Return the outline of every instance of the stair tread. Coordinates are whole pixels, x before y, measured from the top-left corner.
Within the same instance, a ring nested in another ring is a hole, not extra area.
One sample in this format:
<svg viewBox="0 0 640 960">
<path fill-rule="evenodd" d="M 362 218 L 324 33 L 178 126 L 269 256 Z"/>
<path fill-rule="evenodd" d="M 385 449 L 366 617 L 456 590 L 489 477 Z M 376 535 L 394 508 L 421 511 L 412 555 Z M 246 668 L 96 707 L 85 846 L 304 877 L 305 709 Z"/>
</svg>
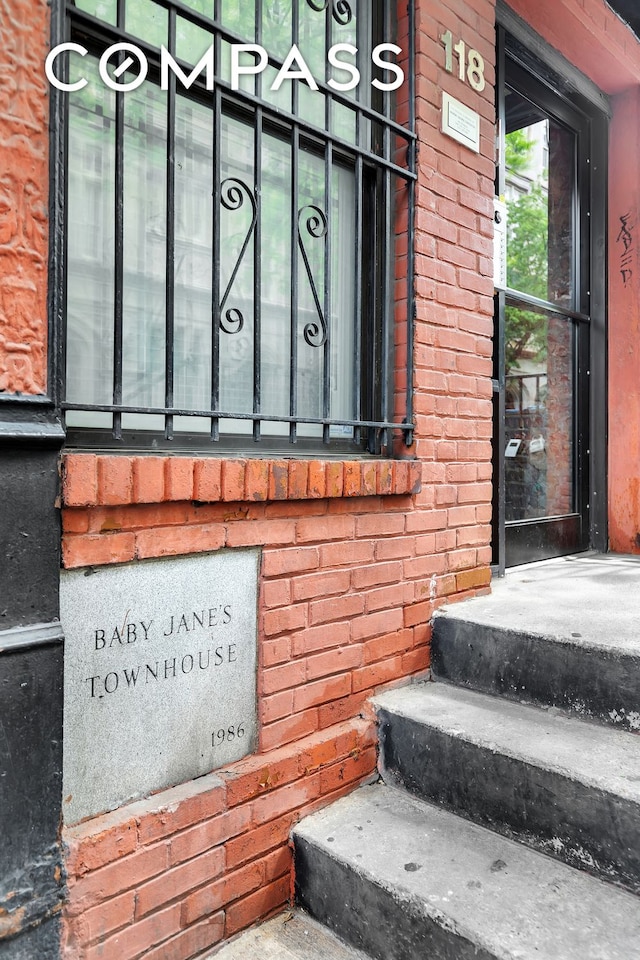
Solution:
<svg viewBox="0 0 640 960">
<path fill-rule="evenodd" d="M 371 960 L 368 956 L 341 941 L 336 935 L 300 910 L 286 911 L 266 922 L 243 933 L 210 955 L 209 960 Z"/>
<path fill-rule="evenodd" d="M 297 824 L 293 835 L 389 892 L 395 902 L 410 905 L 413 910 L 467 939 L 493 956 L 511 960 L 626 960 L 638 954 L 640 939 L 640 899 L 621 890 L 389 786 L 379 784 L 363 788 Z"/>
<path fill-rule="evenodd" d="M 555 708 L 544 708 L 515 702 L 440 682 L 417 684 L 385 693 L 373 699 L 376 706 L 485 748 L 555 772 L 640 805 L 640 736 L 566 715 Z"/>
<path fill-rule="evenodd" d="M 473 598 L 437 611 L 436 619 L 440 617 L 548 639 L 580 648 L 590 648 L 640 658 L 640 616 L 638 612 L 637 599 L 640 582 L 640 558 L 608 555 L 575 557 L 539 564 L 532 568 L 518 568 L 510 570 L 505 578 L 493 580 L 491 595 Z"/>
</svg>

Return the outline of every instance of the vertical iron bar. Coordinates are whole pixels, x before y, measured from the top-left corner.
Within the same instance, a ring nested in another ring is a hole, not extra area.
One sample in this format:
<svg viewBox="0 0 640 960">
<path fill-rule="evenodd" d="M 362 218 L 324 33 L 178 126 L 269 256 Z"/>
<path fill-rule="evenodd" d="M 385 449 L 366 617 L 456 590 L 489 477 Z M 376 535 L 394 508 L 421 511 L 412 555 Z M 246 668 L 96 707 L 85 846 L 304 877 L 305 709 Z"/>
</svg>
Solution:
<svg viewBox="0 0 640 960">
<path fill-rule="evenodd" d="M 261 364 L 262 276 L 262 215 L 261 203 L 262 181 L 262 142 L 263 114 L 261 106 L 256 108 L 254 136 L 254 187 L 257 206 L 257 215 L 254 232 L 254 320 L 253 343 L 254 373 L 253 413 L 258 415 L 261 411 Z M 253 419 L 253 438 L 256 443 L 261 439 L 261 423 L 259 419 Z"/>
<path fill-rule="evenodd" d="M 220 87 L 216 86 L 215 90 L 213 160 L 213 235 L 212 250 L 213 254 L 212 295 L 212 345 L 211 368 L 211 411 L 219 410 L 220 386 L 220 257 L 221 253 L 220 232 L 221 184 L 221 105 L 222 101 Z M 219 417 L 211 416 L 211 440 L 219 441 Z M 216 56 L 220 51 L 219 35 L 216 35 Z"/>
<path fill-rule="evenodd" d="M 115 245 L 114 280 L 114 337 L 113 402 L 114 406 L 120 406 L 123 400 L 123 319 L 124 269 L 124 93 L 115 93 L 115 132 L 116 140 L 115 163 L 115 202 L 114 223 Z M 122 414 L 117 410 L 113 415 L 112 431 L 114 439 L 122 440 Z M 117 9 L 117 17 L 118 27 L 122 30 L 125 24 L 125 0 L 118 0 Z"/>
<path fill-rule="evenodd" d="M 381 415 L 384 422 L 389 422 L 389 395 L 394 386 L 390 377 L 390 338 L 392 334 L 392 320 L 394 313 L 391 302 L 393 291 L 390 274 L 391 268 L 395 269 L 394 243 L 395 239 L 392 220 L 392 182 L 390 173 L 387 169 L 384 174 L 384 183 L 383 214 L 384 218 L 383 237 L 383 297 L 381 355 L 382 404 Z M 383 112 L 385 120 L 383 136 L 383 156 L 386 161 L 390 161 L 392 157 L 392 144 L 391 133 L 388 123 L 392 115 L 392 92 L 383 91 Z M 384 5 L 385 37 L 392 37 L 391 2 Z M 389 453 L 389 430 L 385 427 L 380 434 L 381 444 L 387 454 Z"/>
<path fill-rule="evenodd" d="M 174 408 L 174 346 L 175 296 L 175 142 L 176 120 L 176 90 L 175 75 L 170 70 L 169 85 L 167 94 L 166 197 L 166 252 L 165 325 L 165 409 Z M 175 56 L 176 38 L 176 12 L 174 8 L 169 8 L 169 35 L 168 39 L 170 52 Z M 174 423 L 172 415 L 166 414 L 165 419 L 165 438 L 172 441 Z"/>
<path fill-rule="evenodd" d="M 297 416 L 297 363 L 298 359 L 297 340 L 298 318 L 298 217 L 299 195 L 299 130 L 298 125 L 294 124 L 292 134 L 291 209 L 291 325 L 290 338 L 290 408 L 289 415 L 294 418 Z M 297 441 L 297 422 L 293 421 L 290 425 L 290 442 L 294 445 Z"/>
<path fill-rule="evenodd" d="M 324 186 L 327 227 L 324 245 L 324 292 L 323 305 L 326 333 L 323 351 L 323 417 L 327 420 L 331 415 L 331 360 L 332 334 L 331 323 L 332 301 L 332 187 L 333 149 L 330 137 L 332 114 L 332 97 L 327 93 L 325 97 L 325 127 L 328 136 L 325 145 L 325 177 Z M 329 80 L 330 74 L 327 55 L 332 43 L 332 16 L 329 4 L 326 12 L 325 23 L 325 81 Z M 323 444 L 330 444 L 330 426 L 326 422 L 323 426 Z"/>
<path fill-rule="evenodd" d="M 414 414 L 413 385 L 415 327 L 415 181 L 411 179 L 407 183 L 408 203 L 407 288 L 407 309 L 406 324 L 407 338 L 406 351 L 406 423 L 412 423 Z M 408 7 L 409 22 L 408 26 L 409 44 L 408 54 L 409 80 L 409 126 L 411 134 L 415 133 L 416 122 L 415 37 L 414 26 L 415 0 L 409 0 Z M 416 168 L 416 142 L 412 138 L 407 147 L 407 163 L 410 173 L 414 173 Z M 411 446 L 413 442 L 413 430 L 409 435 L 405 435 L 405 443 Z"/>
<path fill-rule="evenodd" d="M 355 249 L 355 285 L 354 308 L 354 374 L 353 397 L 353 417 L 358 420 L 362 419 L 362 317 L 363 295 L 362 287 L 363 281 L 363 158 L 359 155 L 356 161 L 355 180 L 355 214 L 356 226 Z M 361 444 L 361 428 L 356 426 L 354 435 L 355 443 Z"/>
<path fill-rule="evenodd" d="M 298 351 L 297 347 L 298 313 L 298 218 L 299 196 L 299 126 L 294 122 L 292 133 L 291 243 L 291 324 L 290 365 L 290 416 L 296 418 L 298 413 Z M 299 45 L 299 0 L 292 0 L 292 44 Z M 294 116 L 298 116 L 299 106 L 299 95 L 298 86 L 294 82 L 292 93 L 292 111 Z M 290 443 L 297 444 L 297 420 L 290 423 Z"/>
<path fill-rule="evenodd" d="M 219 394 L 220 360 L 219 353 L 220 319 L 219 309 L 220 301 L 220 218 L 221 196 L 221 160 L 220 156 L 221 142 L 221 107 L 222 101 L 219 87 L 216 83 L 214 95 L 213 141 L 212 238 L 212 300 L 211 365 L 211 411 L 219 409 Z M 220 33 L 216 30 L 214 38 L 214 62 L 216 75 L 220 69 L 221 57 Z M 210 439 L 215 442 L 219 440 L 219 418 L 211 416 Z M 213 16 L 216 24 L 221 24 L 222 0 L 214 0 Z"/>
<path fill-rule="evenodd" d="M 254 135 L 254 190 L 257 206 L 257 216 L 254 233 L 254 323 L 253 338 L 254 381 L 253 412 L 258 415 L 261 411 L 261 372 L 262 282 L 262 154 L 263 112 L 261 107 L 256 108 Z M 256 0 L 255 7 L 256 22 L 255 27 L 255 42 L 260 45 L 262 40 L 262 27 L 263 5 L 262 0 Z M 253 425 L 253 442 L 259 442 L 261 438 L 261 421 L 254 418 Z M 262 73 L 257 76 L 256 95 L 262 98 Z"/>
<path fill-rule="evenodd" d="M 389 422 L 389 392 L 391 385 L 389 375 L 389 339 L 391 331 L 391 319 L 392 314 L 390 301 L 392 290 L 390 279 L 390 270 L 395 261 L 391 254 L 392 233 L 391 226 L 392 211 L 391 196 L 392 185 L 390 171 L 385 171 L 383 181 L 383 214 L 384 224 L 383 228 L 382 289 L 382 325 L 381 348 L 381 382 L 382 386 L 381 409 L 381 418 L 383 422 Z M 389 432 L 387 427 L 381 431 L 381 445 L 387 449 L 389 445 Z M 388 130 L 385 130 L 385 141 L 388 141 Z M 385 145 L 385 156 L 387 150 Z"/>
<path fill-rule="evenodd" d="M 323 304 L 326 334 L 323 352 L 323 417 L 328 419 L 331 415 L 331 349 L 332 271 L 331 267 L 332 247 L 332 179 L 333 153 L 332 142 L 328 140 L 325 146 L 325 197 L 327 224 L 324 246 L 324 297 Z M 330 426 L 326 422 L 323 427 L 323 442 L 328 445 L 330 441 Z"/>
</svg>

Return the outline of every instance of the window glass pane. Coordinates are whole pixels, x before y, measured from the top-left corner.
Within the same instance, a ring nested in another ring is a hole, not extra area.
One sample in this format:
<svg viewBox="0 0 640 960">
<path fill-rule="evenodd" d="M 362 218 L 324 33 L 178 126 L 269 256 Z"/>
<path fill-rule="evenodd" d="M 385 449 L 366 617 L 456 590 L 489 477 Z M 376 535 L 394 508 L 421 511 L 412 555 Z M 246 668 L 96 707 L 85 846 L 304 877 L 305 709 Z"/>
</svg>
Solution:
<svg viewBox="0 0 640 960">
<path fill-rule="evenodd" d="M 175 280 L 174 359 L 174 406 L 186 409 L 210 410 L 211 396 L 212 265 L 213 209 L 212 195 L 213 179 L 213 127 L 211 110 L 182 96 L 177 96 L 176 101 L 175 197 Z M 184 430 L 193 427 L 185 417 Z M 175 423 L 176 429 L 183 425 Z"/>
<path fill-rule="evenodd" d="M 279 107 L 289 113 L 292 113 L 292 84 L 283 83 L 277 91 L 272 91 L 271 88 L 275 81 L 277 76 L 277 70 L 273 66 L 268 66 L 262 75 L 262 94 L 261 92 L 262 99 L 275 106 Z"/>
<path fill-rule="evenodd" d="M 254 234 L 252 230 L 254 181 L 253 171 L 254 135 L 252 127 L 229 117 L 223 117 L 221 127 L 221 206 L 219 210 L 220 246 L 220 290 L 221 304 L 227 290 L 228 296 L 220 315 L 220 408 L 229 412 L 250 413 L 253 409 L 254 268 Z M 221 429 L 243 429 L 243 425 L 229 421 L 221 423 Z M 249 240 L 243 255 L 242 250 L 248 236 Z"/>
<path fill-rule="evenodd" d="M 262 336 L 261 341 L 262 363 L 262 411 L 270 415 L 285 416 L 289 415 L 291 299 L 291 147 L 286 141 L 266 135 L 262 143 Z M 286 435 L 289 428 L 284 425 L 264 424 L 264 432 Z"/>
<path fill-rule="evenodd" d="M 153 70 L 143 85 L 121 97 L 122 112 L 116 124 L 114 95 L 97 76 L 96 60 L 75 58 L 71 72 L 91 61 L 91 84 L 69 97 L 67 401 L 114 405 L 116 318 L 115 277 L 122 269 L 122 406 L 209 411 L 216 389 L 221 434 L 252 435 L 254 411 L 273 418 L 356 419 L 362 402 L 353 390 L 367 375 L 361 368 L 360 317 L 356 317 L 356 277 L 361 277 L 367 229 L 375 233 L 380 220 L 373 211 L 383 180 L 365 163 L 366 196 L 359 206 L 366 236 L 356 232 L 356 159 L 348 149 L 329 148 L 329 138 L 287 122 L 297 88 L 297 115 L 322 130 L 329 118 L 331 133 L 350 144 L 357 139 L 359 97 L 369 98 L 372 4 L 350 2 L 317 10 L 306 0 L 264 0 L 260 6 L 239 0 L 220 0 L 219 9 L 226 28 L 250 42 L 257 39 L 283 60 L 296 37 L 313 76 L 325 81 L 327 43 L 350 42 L 362 49 L 360 89 L 349 93 L 349 107 L 338 103 L 298 81 L 285 81 L 278 93 L 267 92 L 277 73 L 271 65 L 260 80 L 243 78 L 242 87 L 283 108 L 277 115 L 266 106 L 257 116 L 254 105 L 224 90 L 221 117 L 214 117 L 215 98 L 203 93 L 202 80 L 189 92 L 176 83 L 174 124 L 168 124 L 168 92 L 160 90 Z M 168 9 L 155 0 L 125 0 L 125 29 L 155 45 L 168 42 Z M 194 25 L 176 11 L 176 57 L 193 65 L 214 42 L 215 35 Z M 122 428 L 164 432 L 165 418 L 160 414 L 122 413 Z M 368 288 L 361 291 L 365 309 L 379 299 L 383 270 L 377 247 Z M 172 423 L 176 432 L 211 432 L 210 418 L 179 416 Z M 110 426 L 113 415 L 69 412 L 69 424 Z M 286 420 L 260 423 L 262 435 L 287 438 L 291 426 Z M 116 197 L 116 126 L 122 138 L 122 196 Z M 298 437 L 319 439 L 327 432 L 321 424 L 297 424 Z M 186 6 L 213 18 L 213 0 L 189 0 Z M 123 209 L 122 263 L 117 262 L 116 211 Z M 382 314 L 377 307 L 371 311 L 371 342 L 378 342 Z M 175 255 L 167 273 L 167 228 L 173 222 Z M 219 67 L 229 80 L 229 44 L 222 40 Z M 353 428 L 331 424 L 330 437 L 353 439 Z M 373 123 L 360 117 L 360 143 L 366 145 Z M 169 351 L 173 351 L 173 382 L 165 380 Z M 174 209 L 167 210 L 167 189 L 173 182 Z M 171 299 L 168 281 L 173 283 L 173 316 L 166 316 Z M 259 179 L 255 167 L 256 150 L 261 156 Z M 101 0 L 82 0 L 86 10 Z M 263 19 L 255 28 L 259 8 Z"/>
<path fill-rule="evenodd" d="M 220 77 L 227 83 L 231 83 L 231 44 L 223 40 L 220 45 Z M 238 78 L 237 88 L 255 96 L 257 79 L 256 75 L 252 74 L 244 74 L 240 72 Z M 256 58 L 255 54 L 244 52 L 239 53 L 238 64 L 240 68 L 253 66 L 256 62 Z"/>
<path fill-rule="evenodd" d="M 337 419 L 355 419 L 356 412 L 353 408 L 353 391 L 355 336 L 355 287 L 356 261 L 355 238 L 355 179 L 352 171 L 336 166 L 333 171 L 332 184 L 331 223 L 334 240 L 332 251 L 332 303 L 331 334 L 331 417 Z M 337 426 L 332 428 L 332 436 L 353 437 L 353 428 Z"/>
<path fill-rule="evenodd" d="M 213 20 L 214 16 L 214 0 L 181 0 L 183 5 Z"/>
<path fill-rule="evenodd" d="M 282 60 L 286 57 L 293 43 L 292 3 L 288 0 L 263 0 L 262 19 L 262 45 L 274 56 Z M 231 3 L 233 0 L 224 0 L 225 3 Z M 235 0 L 236 3 L 241 4 L 242 0 Z"/>
<path fill-rule="evenodd" d="M 176 26 L 176 56 L 187 63 L 196 64 L 213 43 L 213 35 L 182 17 L 177 17 Z"/>
<path fill-rule="evenodd" d="M 168 15 L 167 10 L 151 0 L 127 0 L 125 15 L 125 30 L 137 37 L 143 37 L 147 43 L 157 47 L 168 44 Z"/>
<path fill-rule="evenodd" d="M 307 84 L 301 83 L 298 88 L 298 115 L 303 119 L 321 129 L 325 129 L 326 125 L 325 120 L 325 109 L 326 97 L 319 91 L 312 91 Z M 284 81 L 283 88 L 297 82 L 298 81 Z"/>
<path fill-rule="evenodd" d="M 112 404 L 113 398 L 114 247 L 115 94 L 99 81 L 96 60 L 87 56 L 83 63 L 83 71 L 91 82 L 88 86 L 69 95 L 69 156 L 74 158 L 69 170 L 68 213 L 67 370 L 66 392 L 68 401 L 92 404 Z M 83 415 L 93 425 L 111 425 L 111 414 Z M 71 54 L 71 70 L 79 68 L 79 57 Z M 69 423 L 79 423 L 79 414 L 71 412 Z"/>
<path fill-rule="evenodd" d="M 315 10 L 305 2 L 301 2 L 299 6 L 299 40 L 298 45 L 302 55 L 314 78 L 318 81 L 324 82 L 327 68 L 326 51 L 326 33 L 327 13 Z"/>
<path fill-rule="evenodd" d="M 124 238 L 122 395 L 124 404 L 163 407 L 165 398 L 166 268 L 166 94 L 151 84 L 145 84 L 124 97 Z"/>
<path fill-rule="evenodd" d="M 332 132 L 336 136 L 351 143 L 356 143 L 356 115 L 354 111 L 338 103 L 332 103 Z"/>
<path fill-rule="evenodd" d="M 300 209 L 297 226 L 299 236 L 308 261 L 308 272 L 301 249 L 298 253 L 298 329 L 297 333 L 298 365 L 297 394 L 299 414 L 310 417 L 323 416 L 323 388 L 324 351 L 321 345 L 324 316 L 320 316 L 314 297 L 314 288 L 320 303 L 320 309 L 324 315 L 325 256 L 326 244 L 325 236 L 318 227 L 316 209 L 321 211 L 323 217 L 327 217 L 324 177 L 325 166 L 322 158 L 307 151 L 302 151 L 299 160 L 300 177 L 299 188 Z M 322 436 L 321 427 L 306 427 L 305 431 L 312 435 Z"/>
<path fill-rule="evenodd" d="M 76 5 L 79 9 L 96 17 L 105 22 L 115 25 L 117 21 L 117 0 L 76 0 Z"/>
<path fill-rule="evenodd" d="M 538 298 L 570 307 L 574 304 L 572 268 L 574 237 L 573 211 L 575 188 L 575 135 L 544 115 L 542 111 L 514 91 L 508 91 L 506 99 L 507 128 L 505 165 L 506 179 L 505 189 L 508 212 L 507 227 L 507 281 L 509 287 Z"/>
<path fill-rule="evenodd" d="M 573 511 L 573 324 L 559 316 L 508 305 L 505 312 L 506 336 L 506 436 L 505 443 L 506 521 L 524 520 L 567 514 Z"/>
<path fill-rule="evenodd" d="M 250 42 L 255 39 L 256 25 L 255 4 L 249 3 L 244 0 L 220 0 L 221 10 L 221 21 L 227 29 L 245 38 Z M 268 7 L 270 0 L 264 0 Z"/>
</svg>

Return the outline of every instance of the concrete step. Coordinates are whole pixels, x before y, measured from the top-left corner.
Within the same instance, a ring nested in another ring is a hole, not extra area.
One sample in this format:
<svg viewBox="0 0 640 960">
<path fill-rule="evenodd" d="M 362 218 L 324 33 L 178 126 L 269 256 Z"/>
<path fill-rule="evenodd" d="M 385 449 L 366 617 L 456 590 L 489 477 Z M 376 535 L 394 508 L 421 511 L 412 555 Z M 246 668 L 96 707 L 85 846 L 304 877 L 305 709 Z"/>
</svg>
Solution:
<svg viewBox="0 0 640 960">
<path fill-rule="evenodd" d="M 328 929 L 300 910 L 293 910 L 280 914 L 271 920 L 243 933 L 233 940 L 228 942 L 209 956 L 208 960 L 372 960 L 363 953 L 347 945 Z"/>
<path fill-rule="evenodd" d="M 327 809 L 300 822 L 294 831 L 298 900 L 311 914 L 377 960 L 545 960 L 629 960 L 640 953 L 640 900 L 633 895 L 389 786 L 364 787 Z"/>
<path fill-rule="evenodd" d="M 640 616 L 636 613 L 619 624 L 615 609 L 598 607 L 598 597 L 575 596 L 576 583 L 567 581 L 565 588 L 574 606 L 580 599 L 584 605 L 582 615 L 564 608 L 560 597 L 549 598 L 532 590 L 530 585 L 508 576 L 508 584 L 497 585 L 493 595 L 456 604 L 438 612 L 433 621 L 432 670 L 435 677 L 455 684 L 517 700 L 553 706 L 631 731 L 640 731 Z"/>
<path fill-rule="evenodd" d="M 640 736 L 567 716 L 556 710 L 518 704 L 441 683 L 423 683 L 385 693 L 374 700 L 380 723 L 381 761 L 385 780 L 504 834 L 640 893 Z"/>
</svg>

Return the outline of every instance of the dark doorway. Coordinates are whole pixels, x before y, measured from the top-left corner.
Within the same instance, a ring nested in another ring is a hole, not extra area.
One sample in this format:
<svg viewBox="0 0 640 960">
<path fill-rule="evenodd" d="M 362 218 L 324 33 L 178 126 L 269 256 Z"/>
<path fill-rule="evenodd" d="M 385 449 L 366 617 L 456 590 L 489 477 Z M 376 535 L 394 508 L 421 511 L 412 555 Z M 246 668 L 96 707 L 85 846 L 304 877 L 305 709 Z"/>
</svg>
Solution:
<svg viewBox="0 0 640 960">
<path fill-rule="evenodd" d="M 544 79 L 525 66 L 502 37 L 499 50 L 499 149 L 496 182 L 498 220 L 503 231 L 501 283 L 496 295 L 494 468 L 495 472 L 494 535 L 494 561 L 498 569 L 584 550 L 590 547 L 590 309 L 592 285 L 591 253 L 592 243 L 591 200 L 593 188 L 590 156 L 591 134 L 590 118 Z"/>
</svg>

